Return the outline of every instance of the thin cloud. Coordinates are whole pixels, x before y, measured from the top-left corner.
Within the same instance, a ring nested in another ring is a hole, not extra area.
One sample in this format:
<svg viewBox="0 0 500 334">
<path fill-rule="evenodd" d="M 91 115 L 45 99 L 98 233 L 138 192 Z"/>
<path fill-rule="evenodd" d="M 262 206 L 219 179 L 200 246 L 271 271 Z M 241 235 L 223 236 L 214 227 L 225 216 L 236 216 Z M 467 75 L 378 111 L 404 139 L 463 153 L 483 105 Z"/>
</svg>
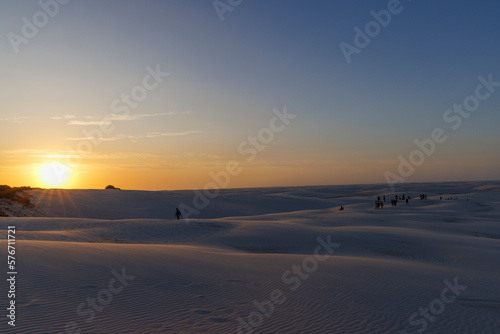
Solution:
<svg viewBox="0 0 500 334">
<path fill-rule="evenodd" d="M 186 136 L 192 134 L 200 133 L 200 131 L 195 130 L 191 130 L 189 131 L 180 132 L 160 133 L 149 133 L 145 135 L 137 136 L 129 136 L 130 139 L 149 138 L 164 137 Z"/>
<path fill-rule="evenodd" d="M 186 114 L 188 113 L 168 112 L 166 113 L 146 114 L 128 115 L 112 114 L 108 117 L 105 118 L 105 120 L 116 121 L 123 121 L 140 120 L 144 118 L 151 117 L 164 116 L 168 116 L 182 114 Z"/>
<path fill-rule="evenodd" d="M 70 125 L 77 125 L 81 126 L 92 125 L 108 125 L 112 123 L 109 121 L 104 120 L 98 121 L 88 121 L 74 120 L 67 123 Z"/>
<path fill-rule="evenodd" d="M 109 137 L 104 136 L 101 138 L 99 138 L 99 140 L 104 141 L 113 141 L 123 139 L 125 139 L 129 137 L 125 135 L 117 135 L 115 136 L 107 136 Z M 94 137 L 78 137 L 76 138 L 66 138 L 66 140 L 75 141 L 92 141 L 98 140 Z"/>
<path fill-rule="evenodd" d="M 72 151 L 50 150 L 36 149 L 18 149 L 14 150 L 4 150 L 0 151 L 0 155 L 7 157 L 19 157 L 19 156 L 32 158 L 57 159 L 66 159 L 75 153 Z M 141 158 L 158 158 L 159 156 L 148 153 L 117 152 L 115 153 L 98 153 L 94 152 L 94 153 L 87 155 L 93 159 L 118 159 Z"/>
<path fill-rule="evenodd" d="M 17 156 L 36 158 L 49 158 L 58 159 L 67 157 L 66 153 L 62 151 L 57 151 L 38 149 L 16 149 L 14 150 L 6 150 L 0 151 L 0 155 L 11 157 L 19 157 Z"/>
<path fill-rule="evenodd" d="M 69 119 L 73 119 L 77 117 L 75 115 L 71 115 L 67 114 L 69 115 L 59 116 L 55 116 L 50 118 L 50 119 L 55 120 Z"/>
<path fill-rule="evenodd" d="M 19 123 L 24 122 L 32 119 L 30 118 L 32 117 L 6 117 L 4 118 L 0 118 L 0 122 L 8 122 Z"/>
<path fill-rule="evenodd" d="M 158 159 L 159 157 L 160 156 L 148 153 L 142 153 L 122 152 L 118 152 L 114 153 L 93 153 L 87 157 L 91 160 L 108 160 L 112 159 L 113 160 L 136 159 L 140 160 L 147 159 Z"/>
<path fill-rule="evenodd" d="M 192 114 L 188 111 L 186 112 L 167 112 L 163 113 L 141 114 L 130 114 L 126 115 L 118 114 L 110 114 L 105 116 L 99 115 L 87 115 L 81 117 L 89 121 L 75 120 L 71 121 L 67 124 L 72 125 L 107 125 L 115 121 L 132 121 L 141 120 L 145 118 L 152 117 L 167 116 Z"/>
<path fill-rule="evenodd" d="M 104 137 L 98 140 L 107 141 L 114 141 L 124 139 L 129 139 L 133 140 L 145 138 L 169 137 L 182 136 L 186 136 L 192 134 L 200 133 L 200 131 L 194 130 L 179 132 L 163 133 L 159 133 L 155 132 L 151 133 L 148 133 L 144 135 L 119 135 Z M 67 138 L 67 140 L 74 141 L 94 141 L 97 139 L 94 137 L 77 137 L 75 138 Z"/>
</svg>

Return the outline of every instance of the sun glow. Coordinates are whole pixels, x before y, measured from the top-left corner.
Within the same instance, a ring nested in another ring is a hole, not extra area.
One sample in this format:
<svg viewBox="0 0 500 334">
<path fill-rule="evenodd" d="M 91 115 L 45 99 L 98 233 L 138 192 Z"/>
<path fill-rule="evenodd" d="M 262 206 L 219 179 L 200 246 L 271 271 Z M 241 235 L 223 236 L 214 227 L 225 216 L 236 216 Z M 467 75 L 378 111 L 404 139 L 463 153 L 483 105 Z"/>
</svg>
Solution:
<svg viewBox="0 0 500 334">
<path fill-rule="evenodd" d="M 70 168 L 66 165 L 55 163 L 48 164 L 42 165 L 39 171 L 41 180 L 45 187 L 61 187 L 65 186 L 68 182 L 70 178 Z"/>
</svg>

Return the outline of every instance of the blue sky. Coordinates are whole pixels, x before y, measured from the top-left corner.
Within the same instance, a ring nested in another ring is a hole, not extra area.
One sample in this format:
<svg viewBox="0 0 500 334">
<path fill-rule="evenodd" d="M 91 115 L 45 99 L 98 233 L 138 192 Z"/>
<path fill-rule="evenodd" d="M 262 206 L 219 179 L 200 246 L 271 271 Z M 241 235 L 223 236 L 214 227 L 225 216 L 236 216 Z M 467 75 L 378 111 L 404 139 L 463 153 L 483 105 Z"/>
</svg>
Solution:
<svg viewBox="0 0 500 334">
<path fill-rule="evenodd" d="M 495 1 L 401 1 L 401 13 L 392 16 L 391 22 L 348 64 L 339 46 L 342 41 L 353 45 L 355 25 L 363 29 L 373 18 L 370 12 L 386 9 L 390 1 L 270 1 L 244 0 L 220 19 L 211 1 L 72 1 L 59 7 L 59 12 L 15 53 L 9 40 L 9 33 L 21 34 L 24 16 L 30 20 L 41 8 L 37 1 L 5 1 L 0 4 L 0 33 L 3 37 L 0 46 L 0 97 L 3 102 L 0 111 L 2 169 L 8 184 L 36 183 L 36 177 L 24 178 L 18 173 L 32 173 L 38 165 L 60 160 L 85 129 L 91 130 L 93 125 L 75 125 L 75 121 L 88 122 L 109 118 L 111 102 L 141 83 L 148 67 L 159 66 L 170 75 L 130 113 L 135 119 L 114 122 L 117 128 L 75 166 L 74 187 L 98 187 L 105 179 L 131 188 L 164 189 L 201 187 L 207 182 L 209 170 L 218 170 L 229 160 L 244 160 L 236 149 L 241 142 L 267 125 L 275 108 L 286 108 L 298 117 L 251 163 L 242 162 L 246 170 L 233 180 L 231 186 L 259 186 L 385 182 L 384 171 L 397 171 L 399 154 L 407 157 L 415 148 L 414 140 L 428 137 L 435 127 L 448 127 L 443 120 L 443 112 L 473 93 L 478 83 L 477 77 L 491 74 L 500 82 L 499 3 Z M 498 157 L 500 91 L 481 103 L 479 110 L 466 120 L 413 174 L 407 181 L 499 179 L 500 161 Z"/>
</svg>

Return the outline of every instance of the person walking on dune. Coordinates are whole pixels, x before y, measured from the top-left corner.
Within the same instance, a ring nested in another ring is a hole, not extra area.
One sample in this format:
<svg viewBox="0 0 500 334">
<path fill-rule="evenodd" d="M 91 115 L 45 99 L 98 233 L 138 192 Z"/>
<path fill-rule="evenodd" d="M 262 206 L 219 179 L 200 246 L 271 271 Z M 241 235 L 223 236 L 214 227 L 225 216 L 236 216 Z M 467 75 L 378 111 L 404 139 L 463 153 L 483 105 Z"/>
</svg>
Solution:
<svg viewBox="0 0 500 334">
<path fill-rule="evenodd" d="M 177 218 L 177 220 L 179 220 L 181 215 L 181 213 L 177 207 L 176 209 L 175 215 Z"/>
</svg>

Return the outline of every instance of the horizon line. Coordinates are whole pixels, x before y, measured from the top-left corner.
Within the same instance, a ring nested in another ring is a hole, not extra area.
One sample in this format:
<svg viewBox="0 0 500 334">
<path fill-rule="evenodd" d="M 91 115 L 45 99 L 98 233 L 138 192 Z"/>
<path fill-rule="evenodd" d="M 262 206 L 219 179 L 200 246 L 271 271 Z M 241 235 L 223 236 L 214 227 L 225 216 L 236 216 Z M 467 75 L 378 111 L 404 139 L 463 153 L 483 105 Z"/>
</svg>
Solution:
<svg viewBox="0 0 500 334">
<path fill-rule="evenodd" d="M 273 186 L 261 186 L 239 187 L 220 187 L 219 190 L 232 190 L 259 189 L 282 188 L 296 188 L 327 187 L 350 186 L 359 186 L 368 185 L 372 186 L 377 185 L 386 185 L 390 188 L 391 187 L 384 182 L 379 182 L 375 183 L 357 183 L 335 184 L 321 184 L 299 185 Z M 20 188 L 25 187 L 33 189 L 48 190 L 112 190 L 135 191 L 175 191 L 190 191 L 199 190 L 203 188 L 169 189 L 159 189 L 155 190 L 151 189 L 135 189 L 119 188 L 115 189 L 95 188 L 62 188 L 56 187 L 50 188 L 26 186 L 8 186 L 14 188 Z M 483 182 L 500 182 L 500 179 L 483 179 L 479 180 L 457 180 L 435 181 L 417 181 L 400 183 L 400 185 L 422 184 L 429 183 L 460 183 Z"/>
</svg>

